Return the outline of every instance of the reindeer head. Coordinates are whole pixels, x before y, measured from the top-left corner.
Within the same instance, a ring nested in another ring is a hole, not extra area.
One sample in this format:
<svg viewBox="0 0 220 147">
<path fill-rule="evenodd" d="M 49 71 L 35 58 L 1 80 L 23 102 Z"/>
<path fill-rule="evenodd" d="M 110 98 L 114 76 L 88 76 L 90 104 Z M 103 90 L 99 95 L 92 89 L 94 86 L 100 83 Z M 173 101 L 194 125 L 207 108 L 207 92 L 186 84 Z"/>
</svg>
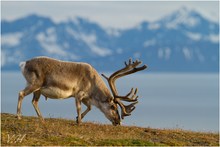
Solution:
<svg viewBox="0 0 220 147">
<path fill-rule="evenodd" d="M 105 109 L 104 112 L 104 113 L 107 119 L 108 118 L 112 123 L 112 124 L 116 126 L 116 125 L 120 125 L 121 123 L 120 115 L 119 114 L 117 105 L 111 97 L 111 102 L 107 102 L 104 109 Z"/>
<path fill-rule="evenodd" d="M 111 109 L 112 116 L 110 119 L 114 125 L 120 124 L 120 117 L 118 112 L 117 105 L 119 105 L 121 109 L 121 117 L 123 120 L 125 116 L 127 116 L 131 115 L 131 113 L 135 108 L 135 104 L 139 103 L 138 102 L 138 96 L 136 95 L 138 90 L 137 87 L 134 91 L 133 87 L 130 92 L 127 95 L 123 96 L 118 95 L 117 88 L 116 90 L 115 82 L 118 78 L 143 70 L 147 68 L 147 66 L 145 65 L 138 67 L 142 62 L 137 60 L 133 62 L 132 61 L 130 58 L 128 63 L 125 62 L 125 67 L 113 73 L 109 78 L 103 74 L 102 75 L 108 82 L 109 85 L 113 95 L 113 97 L 114 105 L 113 103 L 110 109 Z M 127 105 L 127 106 L 122 103 L 122 101 L 131 102 L 132 102 L 131 104 Z M 116 119 L 113 119 L 114 118 Z"/>
</svg>

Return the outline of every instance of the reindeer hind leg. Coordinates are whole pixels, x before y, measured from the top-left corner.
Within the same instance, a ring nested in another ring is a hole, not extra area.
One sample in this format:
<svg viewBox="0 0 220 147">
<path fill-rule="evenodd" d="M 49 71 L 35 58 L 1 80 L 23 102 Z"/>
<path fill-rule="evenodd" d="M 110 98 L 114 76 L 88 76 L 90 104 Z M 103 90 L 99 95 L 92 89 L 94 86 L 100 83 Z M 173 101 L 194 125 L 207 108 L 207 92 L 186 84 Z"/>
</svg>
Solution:
<svg viewBox="0 0 220 147">
<path fill-rule="evenodd" d="M 21 119 L 21 111 L 22 101 L 24 98 L 26 96 L 35 91 L 39 89 L 39 87 L 38 86 L 30 85 L 28 86 L 23 90 L 19 92 L 18 100 L 17 111 L 17 115 L 18 119 Z"/>
<path fill-rule="evenodd" d="M 27 75 L 25 77 L 28 83 L 28 86 L 23 90 L 19 92 L 18 100 L 17 109 L 17 118 L 20 119 L 21 119 L 21 113 L 22 101 L 24 98 L 26 96 L 38 90 L 39 90 L 41 85 L 39 80 L 37 78 L 36 74 L 33 72 L 29 73 L 27 73 Z"/>
</svg>

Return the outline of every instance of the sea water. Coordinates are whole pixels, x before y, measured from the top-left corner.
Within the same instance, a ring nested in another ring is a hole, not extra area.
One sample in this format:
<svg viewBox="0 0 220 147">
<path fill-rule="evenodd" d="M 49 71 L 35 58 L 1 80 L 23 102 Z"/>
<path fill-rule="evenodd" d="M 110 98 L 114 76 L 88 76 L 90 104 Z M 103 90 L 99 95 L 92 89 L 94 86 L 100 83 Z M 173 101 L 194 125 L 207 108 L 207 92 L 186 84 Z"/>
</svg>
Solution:
<svg viewBox="0 0 220 147">
<path fill-rule="evenodd" d="M 162 128 L 178 128 L 188 130 L 198 131 L 217 132 L 219 129 L 219 113 L 219 97 L 218 74 L 214 74 L 194 73 L 190 74 L 182 73 L 152 73 L 144 74 L 136 74 L 121 78 L 116 83 L 120 95 L 126 95 L 132 87 L 138 87 L 139 102 L 136 107 L 131 116 L 126 117 L 122 122 L 123 125 L 131 125 L 143 127 Z M 1 112 L 17 114 L 16 113 L 18 97 L 18 92 L 26 87 L 26 81 L 20 72 L 2 72 L 1 77 Z M 61 100 L 48 99 L 47 102 L 42 95 L 39 102 L 39 107 L 44 117 L 55 117 L 60 118 L 75 119 L 76 115 L 75 99 L 72 98 Z M 83 121 L 89 121 L 101 123 L 110 123 L 101 111 L 94 106 L 93 106 L 91 111 L 86 115 Z M 22 105 L 22 115 L 28 115 L 37 116 L 31 102 L 32 100 L 32 94 L 24 98 Z M 83 106 L 83 110 L 87 109 Z M 106 75 L 110 75 L 107 72 Z"/>
</svg>

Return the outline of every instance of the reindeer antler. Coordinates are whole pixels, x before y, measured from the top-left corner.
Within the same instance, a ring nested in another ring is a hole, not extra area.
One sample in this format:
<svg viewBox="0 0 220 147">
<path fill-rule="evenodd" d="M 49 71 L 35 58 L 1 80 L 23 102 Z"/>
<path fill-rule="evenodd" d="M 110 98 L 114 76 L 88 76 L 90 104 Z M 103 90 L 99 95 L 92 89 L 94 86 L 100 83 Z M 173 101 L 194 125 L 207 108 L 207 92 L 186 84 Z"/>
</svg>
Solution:
<svg viewBox="0 0 220 147">
<path fill-rule="evenodd" d="M 130 92 L 127 95 L 123 96 L 119 96 L 115 85 L 115 81 L 119 78 L 127 75 L 132 74 L 139 71 L 146 69 L 147 67 L 146 65 L 140 66 L 142 67 L 136 67 L 139 66 L 141 63 L 142 65 L 142 62 L 137 60 L 133 62 L 132 63 L 132 59 L 129 59 L 129 63 L 125 62 L 125 67 L 113 73 L 109 78 L 103 74 L 102 75 L 108 82 L 114 98 L 114 100 L 121 108 L 121 117 L 123 120 L 124 116 L 128 116 L 132 114 L 131 113 L 135 108 L 135 106 L 134 105 L 138 103 L 137 98 L 138 100 L 138 96 L 136 95 L 138 90 L 137 87 L 134 91 L 133 87 Z M 129 102 L 134 102 L 129 105 L 125 106 L 121 101 L 121 100 Z"/>
</svg>

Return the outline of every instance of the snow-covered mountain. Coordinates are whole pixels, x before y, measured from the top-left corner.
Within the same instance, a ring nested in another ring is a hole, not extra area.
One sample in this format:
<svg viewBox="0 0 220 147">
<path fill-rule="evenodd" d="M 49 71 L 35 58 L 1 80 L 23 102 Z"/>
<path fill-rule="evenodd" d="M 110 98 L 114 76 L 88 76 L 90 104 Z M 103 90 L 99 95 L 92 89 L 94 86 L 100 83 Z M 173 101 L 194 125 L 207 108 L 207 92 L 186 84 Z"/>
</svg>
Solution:
<svg viewBox="0 0 220 147">
<path fill-rule="evenodd" d="M 42 16 L 35 15 L 35 14 L 9 22 L 10 21 L 1 20 L 1 66 L 2 70 L 19 70 L 18 65 L 20 61 L 29 59 L 35 56 L 49 56 L 64 60 L 88 62 L 99 70 L 114 70 L 123 66 L 124 61 L 131 57 L 141 59 L 144 63 L 148 64 L 149 71 L 190 72 L 188 71 L 205 72 L 218 72 L 219 50 L 219 24 L 208 20 L 197 12 L 183 8 L 155 22 L 143 22 L 133 28 L 124 30 L 110 29 L 105 29 L 96 23 L 80 17 L 59 23 L 55 23 L 49 18 Z"/>
</svg>

